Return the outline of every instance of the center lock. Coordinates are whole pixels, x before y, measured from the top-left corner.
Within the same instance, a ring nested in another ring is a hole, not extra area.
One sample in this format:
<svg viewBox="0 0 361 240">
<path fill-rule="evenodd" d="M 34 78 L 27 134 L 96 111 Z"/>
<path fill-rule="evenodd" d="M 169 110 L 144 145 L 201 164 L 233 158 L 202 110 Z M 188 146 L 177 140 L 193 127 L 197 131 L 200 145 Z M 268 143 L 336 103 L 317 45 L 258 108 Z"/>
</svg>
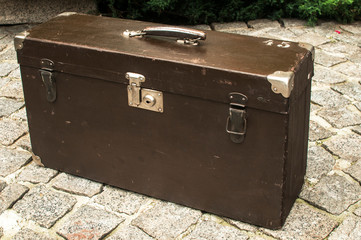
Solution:
<svg viewBox="0 0 361 240">
<path fill-rule="evenodd" d="M 125 76 L 129 81 L 129 84 L 127 88 L 128 94 L 128 106 L 144 109 L 158 112 L 163 113 L 163 94 L 162 92 L 150 89 L 141 88 L 141 83 L 146 81 L 143 75 L 137 73 L 127 72 Z"/>
</svg>

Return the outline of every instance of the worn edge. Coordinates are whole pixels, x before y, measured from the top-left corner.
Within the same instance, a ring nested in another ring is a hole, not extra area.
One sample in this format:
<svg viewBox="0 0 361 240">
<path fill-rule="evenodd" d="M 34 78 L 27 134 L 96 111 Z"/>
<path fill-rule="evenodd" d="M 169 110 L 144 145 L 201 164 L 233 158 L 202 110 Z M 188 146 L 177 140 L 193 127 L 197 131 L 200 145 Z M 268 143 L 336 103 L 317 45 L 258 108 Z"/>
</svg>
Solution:
<svg viewBox="0 0 361 240">
<path fill-rule="evenodd" d="M 294 78 L 295 74 L 291 71 L 285 72 L 281 71 L 277 71 L 267 76 L 267 80 L 271 83 L 271 88 L 274 93 L 278 94 L 282 94 L 283 97 L 288 98 L 289 98 L 294 86 Z"/>
<path fill-rule="evenodd" d="M 78 13 L 76 12 L 64 12 L 57 15 L 58 16 L 70 16 Z"/>
<path fill-rule="evenodd" d="M 26 38 L 29 34 L 29 32 L 25 31 L 23 32 L 22 32 L 16 35 L 14 39 L 14 47 L 16 51 L 22 49 L 23 47 L 23 43 Z"/>
<path fill-rule="evenodd" d="M 309 51 L 311 52 L 312 56 L 312 61 L 314 61 L 315 57 L 315 50 L 314 46 L 308 43 L 300 42 L 299 45 L 300 47 L 304 48 Z"/>
</svg>

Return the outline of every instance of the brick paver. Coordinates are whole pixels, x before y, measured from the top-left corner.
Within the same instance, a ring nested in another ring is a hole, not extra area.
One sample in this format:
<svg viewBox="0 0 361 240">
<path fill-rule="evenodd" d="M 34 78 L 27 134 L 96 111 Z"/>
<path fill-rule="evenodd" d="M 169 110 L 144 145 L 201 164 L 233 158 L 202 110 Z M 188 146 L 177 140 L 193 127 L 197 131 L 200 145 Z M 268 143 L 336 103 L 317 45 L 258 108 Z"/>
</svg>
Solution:
<svg viewBox="0 0 361 240">
<path fill-rule="evenodd" d="M 239 22 L 222 24 L 214 23 L 210 26 L 213 30 L 261 37 L 308 42 L 316 46 L 315 75 L 313 79 L 308 170 L 305 178 L 306 183 L 283 228 L 279 230 L 269 230 L 237 221 L 216 216 L 168 202 L 164 202 L 109 186 L 75 177 L 36 165 L 32 158 L 26 119 L 20 74 L 12 41 L 15 34 L 27 29 L 29 25 L 0 26 L 0 238 L 5 239 L 153 239 L 302 239 L 360 239 L 361 213 L 361 111 L 361 22 L 347 25 L 331 22 L 325 22 L 313 28 L 305 26 L 305 21 L 284 18 L 282 27 L 277 21 L 258 20 L 247 23 Z M 200 29 L 209 29 L 209 26 L 199 26 Z"/>
</svg>

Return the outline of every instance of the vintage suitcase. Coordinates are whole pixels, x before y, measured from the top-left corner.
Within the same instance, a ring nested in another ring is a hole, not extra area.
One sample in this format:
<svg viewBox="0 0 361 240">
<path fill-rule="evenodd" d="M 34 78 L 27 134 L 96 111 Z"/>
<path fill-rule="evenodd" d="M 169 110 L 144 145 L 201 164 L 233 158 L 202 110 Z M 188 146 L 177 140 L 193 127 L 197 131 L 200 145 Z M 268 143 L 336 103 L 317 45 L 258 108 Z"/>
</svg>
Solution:
<svg viewBox="0 0 361 240">
<path fill-rule="evenodd" d="M 306 44 L 207 31 L 206 41 L 203 32 L 174 28 L 155 27 L 159 24 L 78 14 L 66 13 L 17 36 L 15 42 L 22 78 L 33 153 L 39 157 L 45 166 L 129 190 L 268 228 L 278 228 L 282 226 L 302 186 L 306 167 L 311 78 L 313 74 L 313 47 Z M 153 36 L 154 34 L 176 36 L 181 39 Z"/>
</svg>

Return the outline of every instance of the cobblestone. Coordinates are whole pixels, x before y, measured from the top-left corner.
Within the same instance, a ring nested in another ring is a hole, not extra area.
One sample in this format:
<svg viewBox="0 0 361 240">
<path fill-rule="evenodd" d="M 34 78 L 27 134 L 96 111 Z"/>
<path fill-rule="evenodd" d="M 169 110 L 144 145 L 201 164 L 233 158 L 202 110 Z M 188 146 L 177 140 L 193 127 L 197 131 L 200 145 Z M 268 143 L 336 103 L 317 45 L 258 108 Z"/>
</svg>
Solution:
<svg viewBox="0 0 361 240">
<path fill-rule="evenodd" d="M 200 211 L 192 209 L 177 205 L 172 203 L 159 201 L 154 207 L 138 216 L 137 218 L 132 221 L 133 225 L 138 227 L 151 236 L 157 239 L 163 240 L 172 239 L 176 238 L 178 236 L 189 227 L 197 222 L 201 215 Z"/>
<path fill-rule="evenodd" d="M 248 29 L 248 27 L 246 23 L 244 22 L 233 22 L 229 23 L 212 23 L 211 25 L 215 31 L 225 32 L 229 32 L 236 31 L 242 29 Z"/>
<path fill-rule="evenodd" d="M 94 201 L 97 203 L 110 208 L 112 210 L 121 213 L 125 213 L 129 215 L 133 214 L 144 204 L 147 199 L 147 198 L 141 195 L 135 193 L 129 192 L 117 188 L 109 187 L 111 186 L 106 186 L 103 192 L 97 196 L 96 197 Z"/>
<path fill-rule="evenodd" d="M 352 131 L 360 135 L 361 135 L 361 125 L 357 126 L 356 126 L 352 128 Z"/>
<path fill-rule="evenodd" d="M 14 112 L 20 108 L 24 105 L 24 102 L 15 100 L 13 99 L 4 98 L 0 98 L 0 118 L 5 116 L 9 116 L 10 114 Z"/>
<path fill-rule="evenodd" d="M 345 82 L 347 83 L 339 84 L 335 85 L 331 87 L 333 89 L 357 101 L 361 102 L 361 86 L 359 83 L 351 82 Z"/>
<path fill-rule="evenodd" d="M 344 211 L 352 204 L 356 202 L 361 199 L 361 187 L 358 183 L 349 180 L 343 177 L 336 174 L 332 176 L 325 176 L 313 187 L 304 189 L 301 193 L 300 197 L 307 201 L 333 214 L 339 215 Z"/>
<path fill-rule="evenodd" d="M 201 24 L 199 25 L 191 26 L 191 28 L 201 30 L 212 30 L 210 26 L 205 24 Z"/>
<path fill-rule="evenodd" d="M 319 48 L 328 52 L 332 52 L 333 54 L 343 58 L 347 58 L 353 54 L 357 53 L 359 50 L 360 49 L 356 46 L 341 42 L 329 42 L 329 43 L 319 46 Z"/>
<path fill-rule="evenodd" d="M 17 64 L 13 63 L 4 62 L 0 62 L 0 77 L 4 77 L 10 74 L 10 72 L 17 68 L 18 66 Z"/>
<path fill-rule="evenodd" d="M 19 66 L 18 68 L 17 68 L 10 73 L 8 77 L 10 78 L 14 78 L 21 79 L 21 74 Z"/>
<path fill-rule="evenodd" d="M 24 98 L 23 95 L 22 83 L 21 80 L 17 79 L 12 79 L 5 85 L 0 89 L 0 96 L 11 98 L 22 99 Z"/>
<path fill-rule="evenodd" d="M 235 226 L 236 227 L 241 230 L 250 231 L 248 232 L 253 232 L 257 230 L 257 229 L 258 228 L 253 225 L 238 221 L 227 218 L 224 218 L 225 221 L 231 225 Z"/>
<path fill-rule="evenodd" d="M 20 200 L 13 206 L 13 209 L 26 219 L 32 220 L 36 222 L 41 226 L 48 228 L 54 225 L 54 223 L 72 209 L 73 205 L 76 203 L 76 199 L 69 195 L 62 193 L 56 192 L 42 185 L 40 185 L 33 188 Z"/>
<path fill-rule="evenodd" d="M 0 77 L 0 92 L 4 85 L 5 86 L 10 80 L 11 79 L 7 77 L 3 78 Z M 1 94 L 0 96 L 2 96 Z"/>
<path fill-rule="evenodd" d="M 110 232 L 118 226 L 124 219 L 123 217 L 119 217 L 109 212 L 86 205 L 83 206 L 74 213 L 69 218 L 59 229 L 58 234 L 69 240 L 74 239 L 83 239 L 92 240 L 101 239 Z"/>
<path fill-rule="evenodd" d="M 22 229 L 11 239 L 16 240 L 55 240 L 57 239 L 48 235 L 50 234 L 38 233 L 33 231 L 33 230 L 26 228 Z"/>
<path fill-rule="evenodd" d="M 153 238 L 148 235 L 138 228 L 134 226 L 130 225 L 128 225 L 123 228 L 119 230 L 112 235 L 108 238 L 105 239 L 109 240 L 153 240 Z"/>
<path fill-rule="evenodd" d="M 20 150 L 2 147 L 0 145 L 0 176 L 4 177 L 14 172 L 24 165 L 31 159 L 31 155 L 29 152 Z"/>
<path fill-rule="evenodd" d="M 255 19 L 257 20 L 252 20 L 247 22 L 247 23 L 251 28 L 258 29 L 275 28 L 281 28 L 281 26 L 279 22 L 278 21 L 274 21 L 267 19 Z"/>
<path fill-rule="evenodd" d="M 0 193 L 0 214 L 4 211 L 10 207 L 20 198 L 29 190 L 28 187 L 25 186 L 17 183 L 13 183 L 5 187 Z"/>
<path fill-rule="evenodd" d="M 361 157 L 361 151 L 359 151 L 359 146 L 361 146 L 361 136 L 357 134 L 351 133 L 351 134 L 336 136 L 333 137 L 329 140 L 324 142 L 324 144 L 329 150 L 343 159 L 351 161 L 351 162 L 359 160 Z"/>
<path fill-rule="evenodd" d="M 328 68 L 315 64 L 315 74 L 312 80 L 329 84 L 332 84 L 344 82 L 348 80 L 347 76 L 338 72 L 332 70 Z"/>
<path fill-rule="evenodd" d="M 298 37 L 298 41 L 301 42 L 306 42 L 312 44 L 314 46 L 321 46 L 323 44 L 330 42 L 330 40 L 326 37 L 322 36 L 317 33 L 310 32 L 306 32 Z"/>
<path fill-rule="evenodd" d="M 309 131 L 309 140 L 311 141 L 315 141 L 325 139 L 330 137 L 337 134 L 326 129 L 320 125 L 316 122 L 312 120 L 310 120 Z"/>
<path fill-rule="evenodd" d="M 352 166 L 345 170 L 345 172 L 349 174 L 351 176 L 361 184 L 361 160 L 358 160 L 357 162 L 352 165 Z"/>
<path fill-rule="evenodd" d="M 361 217 L 361 206 L 357 208 L 354 212 L 354 214 L 360 217 Z"/>
<path fill-rule="evenodd" d="M 335 164 L 335 160 L 331 154 L 329 153 L 323 148 L 319 146 L 315 145 L 310 145 L 308 149 L 308 160 L 306 174 L 306 178 L 318 179 L 318 180 L 324 175 L 330 172 Z"/>
<path fill-rule="evenodd" d="M 339 72 L 346 75 L 351 76 L 349 77 L 361 78 L 361 67 L 357 64 L 347 61 L 348 62 L 344 62 L 337 65 L 332 68 L 334 71 Z M 360 55 L 361 53 L 361 52 L 359 53 Z"/>
<path fill-rule="evenodd" d="M 330 123 L 332 126 L 340 129 L 344 127 L 356 125 L 357 124 L 361 124 L 361 113 L 356 107 L 352 105 L 348 105 L 341 108 L 324 108 L 317 112 L 317 115 L 320 116 Z"/>
<path fill-rule="evenodd" d="M 319 105 L 326 107 L 333 108 L 333 109 L 338 108 L 344 107 L 345 105 L 350 104 L 350 101 L 348 100 L 340 94 L 334 91 L 329 88 L 325 89 L 315 90 L 311 92 L 311 101 Z"/>
<path fill-rule="evenodd" d="M 87 179 L 74 176 L 69 174 L 64 173 L 60 173 L 55 179 L 54 177 L 53 186 L 54 188 L 65 191 L 71 193 L 82 195 L 90 197 L 100 192 L 102 188 L 102 184 Z"/>
<path fill-rule="evenodd" d="M 347 59 L 345 58 L 335 56 L 320 49 L 316 49 L 315 58 L 315 63 L 319 64 L 325 67 L 331 67 L 337 64 L 347 61 Z"/>
<path fill-rule="evenodd" d="M 307 23 L 305 20 L 295 19 L 282 19 L 282 23 L 283 22 L 285 28 L 296 27 L 302 27 L 300 28 L 306 27 Z"/>
<path fill-rule="evenodd" d="M 27 118 L 25 106 L 24 108 L 22 108 L 16 112 L 12 114 L 11 113 L 11 118 L 20 119 L 26 121 L 27 121 Z M 24 102 L 23 103 L 24 105 Z"/>
<path fill-rule="evenodd" d="M 276 28 L 272 29 L 269 29 L 266 33 L 272 38 L 287 41 L 297 41 L 298 37 L 297 35 L 288 29 L 284 28 Z"/>
<path fill-rule="evenodd" d="M 49 182 L 50 179 L 56 175 L 58 171 L 51 169 L 39 166 L 33 162 L 24 168 L 18 176 L 17 179 L 18 181 L 22 181 L 34 183 L 34 184 L 39 183 L 45 183 Z"/>
<path fill-rule="evenodd" d="M 4 118 L 0 120 L 0 143 L 7 146 L 12 144 L 13 143 L 28 131 L 28 127 L 25 121 L 18 120 L 6 118 Z"/>
<path fill-rule="evenodd" d="M 333 232 L 331 234 L 328 239 L 329 240 L 354 240 L 361 239 L 361 218 L 353 215 L 350 215 L 349 217 L 345 219 L 341 225 Z"/>
<path fill-rule="evenodd" d="M 4 181 L 0 180 L 0 193 L 7 185 L 8 184 Z"/>
<path fill-rule="evenodd" d="M 31 147 L 30 137 L 28 133 L 27 135 L 26 135 L 22 137 L 17 141 L 16 140 L 15 145 L 27 151 L 32 151 L 32 145 Z"/>
<path fill-rule="evenodd" d="M 346 25 L 341 25 L 340 28 L 346 31 L 354 34 L 357 35 L 361 34 L 361 26 L 360 22 L 354 22 L 354 23 Z"/>
<path fill-rule="evenodd" d="M 16 62 L 17 58 L 17 56 L 14 48 L 13 47 L 12 45 L 10 48 L 6 50 L 2 53 L 0 55 L 0 61 L 6 61 L 11 62 L 9 61 Z"/>
<path fill-rule="evenodd" d="M 314 239 L 325 239 L 332 230 L 337 226 L 337 222 L 328 217 L 327 215 L 311 207 L 304 203 L 296 202 L 291 211 L 288 217 L 284 226 L 280 230 L 276 230 L 262 229 L 262 231 L 278 239 L 285 240 Z"/>
<path fill-rule="evenodd" d="M 200 240 L 209 240 L 230 239 L 245 240 L 249 239 L 248 235 L 247 234 L 232 226 L 227 224 L 215 221 L 217 219 L 211 219 L 213 218 L 208 215 L 207 214 L 191 233 L 184 238 L 182 239 L 187 240 L 191 240 L 195 239 Z"/>
<path fill-rule="evenodd" d="M 311 101 L 310 111 L 312 112 L 316 112 L 321 109 L 321 107 L 315 104 L 314 105 Z"/>
</svg>

